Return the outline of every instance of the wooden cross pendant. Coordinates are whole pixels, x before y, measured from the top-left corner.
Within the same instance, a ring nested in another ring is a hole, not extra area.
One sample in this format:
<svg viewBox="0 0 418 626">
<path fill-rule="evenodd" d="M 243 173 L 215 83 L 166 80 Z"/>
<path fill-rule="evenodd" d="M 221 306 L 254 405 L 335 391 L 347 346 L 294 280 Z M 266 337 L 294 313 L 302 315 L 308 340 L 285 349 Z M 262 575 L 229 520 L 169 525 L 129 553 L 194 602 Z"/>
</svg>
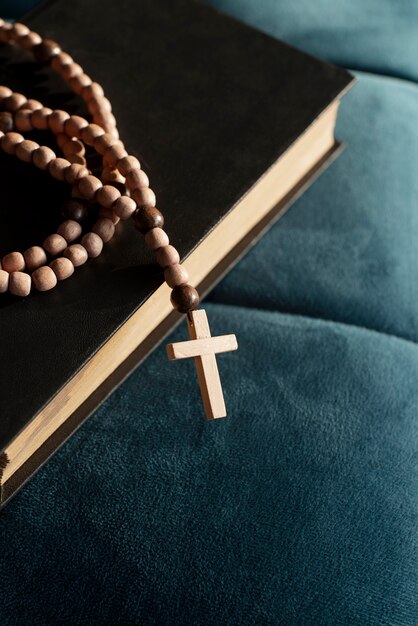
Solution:
<svg viewBox="0 0 418 626">
<path fill-rule="evenodd" d="M 208 420 L 227 416 L 220 378 L 215 354 L 236 350 L 238 346 L 235 335 L 228 335 L 215 337 L 211 336 L 206 313 L 203 309 L 188 312 L 187 319 L 190 340 L 167 345 L 167 353 L 170 360 L 189 358 L 194 358 L 205 412 Z"/>
</svg>

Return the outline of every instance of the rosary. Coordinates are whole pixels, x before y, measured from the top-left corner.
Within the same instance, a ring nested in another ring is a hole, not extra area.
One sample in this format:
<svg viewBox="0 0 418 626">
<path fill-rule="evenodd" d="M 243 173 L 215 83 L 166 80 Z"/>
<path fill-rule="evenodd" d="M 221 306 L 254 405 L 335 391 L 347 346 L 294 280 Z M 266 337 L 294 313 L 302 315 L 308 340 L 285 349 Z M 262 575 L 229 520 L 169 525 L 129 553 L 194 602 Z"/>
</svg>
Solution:
<svg viewBox="0 0 418 626">
<path fill-rule="evenodd" d="M 32 246 L 22 253 L 14 251 L 2 257 L 0 264 L 0 293 L 8 292 L 18 297 L 27 297 L 33 289 L 43 292 L 54 288 L 58 282 L 69 278 L 77 267 L 100 255 L 104 245 L 113 238 L 116 224 L 132 217 L 136 229 L 143 234 L 148 249 L 154 252 L 156 260 L 164 271 L 164 278 L 171 290 L 171 303 L 178 312 L 186 315 L 190 340 L 167 345 L 168 359 L 194 358 L 205 412 L 209 419 L 225 417 L 226 411 L 215 354 L 236 350 L 238 346 L 235 335 L 212 337 L 205 310 L 199 308 L 199 293 L 189 282 L 188 272 L 181 264 L 178 252 L 163 229 L 164 217 L 156 207 L 156 197 L 138 159 L 128 154 L 119 136 L 110 102 L 105 96 L 102 86 L 91 79 L 69 54 L 65 53 L 56 42 L 43 38 L 21 23 L 8 23 L 0 19 L 0 43 L 20 46 L 32 54 L 37 62 L 51 66 L 87 104 L 93 123 L 79 116 L 45 107 L 37 100 L 29 99 L 5 86 L 0 86 L 0 147 L 4 152 L 47 172 L 54 178 L 72 185 L 71 199 L 64 204 L 63 211 L 64 220 L 54 233 L 47 237 L 41 245 Z M 35 129 L 52 131 L 63 157 L 57 156 L 52 149 L 27 139 L 21 134 Z M 96 178 L 87 167 L 86 145 L 92 147 L 102 158 L 101 174 Z M 93 203 L 100 205 L 97 219 L 90 231 L 83 233 L 83 224 Z"/>
</svg>

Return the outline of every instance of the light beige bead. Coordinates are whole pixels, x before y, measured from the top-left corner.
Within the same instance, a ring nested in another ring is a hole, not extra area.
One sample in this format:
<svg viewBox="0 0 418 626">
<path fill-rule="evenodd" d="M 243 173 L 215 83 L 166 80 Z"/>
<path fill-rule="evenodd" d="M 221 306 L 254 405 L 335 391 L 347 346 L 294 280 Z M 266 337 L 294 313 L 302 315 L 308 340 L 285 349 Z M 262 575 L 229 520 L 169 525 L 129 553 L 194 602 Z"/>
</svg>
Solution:
<svg viewBox="0 0 418 626">
<path fill-rule="evenodd" d="M 81 138 L 86 144 L 90 146 L 94 146 L 96 139 L 101 136 L 105 134 L 105 132 L 103 128 L 96 124 L 90 124 L 81 130 Z"/>
<path fill-rule="evenodd" d="M 32 271 L 46 264 L 47 260 L 47 256 L 44 249 L 39 246 L 33 246 L 24 251 L 24 259 L 26 263 L 26 266 L 29 271 Z"/>
<path fill-rule="evenodd" d="M 87 121 L 83 118 L 79 116 L 73 115 L 64 123 L 64 130 L 66 134 L 70 137 L 74 137 L 79 138 L 83 129 L 89 125 Z"/>
<path fill-rule="evenodd" d="M 56 179 L 61 181 L 65 180 L 65 174 L 66 170 L 70 165 L 69 160 L 59 157 L 52 160 L 49 164 L 48 170 L 52 177 Z"/>
<path fill-rule="evenodd" d="M 115 232 L 115 226 L 111 220 L 106 218 L 101 218 L 95 223 L 92 229 L 93 233 L 95 233 L 101 238 L 104 243 L 106 243 L 111 240 Z"/>
<path fill-rule="evenodd" d="M 169 245 L 169 238 L 167 234 L 163 229 L 159 228 L 153 228 L 146 233 L 144 238 L 147 246 L 150 251 L 154 251 L 162 247 L 165 247 Z"/>
<path fill-rule="evenodd" d="M 65 122 L 69 119 L 70 115 L 66 111 L 60 110 L 54 110 L 48 118 L 48 124 L 51 131 L 56 135 L 64 133 L 64 126 Z"/>
<path fill-rule="evenodd" d="M 130 171 L 138 169 L 139 170 L 141 169 L 141 165 L 139 161 L 136 157 L 127 155 L 129 156 L 122 157 L 118 162 L 116 166 L 120 173 L 125 177 Z"/>
<path fill-rule="evenodd" d="M 43 246 L 47 253 L 52 256 L 55 256 L 62 253 L 67 247 L 67 242 L 64 237 L 63 237 L 57 233 L 51 235 L 44 240 Z"/>
<path fill-rule="evenodd" d="M 122 142 L 119 142 L 114 145 L 108 148 L 103 156 L 103 163 L 108 166 L 112 167 L 116 167 L 117 162 L 122 158 L 127 155 L 126 150 Z"/>
<path fill-rule="evenodd" d="M 56 155 L 53 150 L 46 146 L 42 146 L 35 150 L 32 156 L 32 160 L 35 166 L 43 170 L 47 170 L 51 161 L 55 159 Z"/>
<path fill-rule="evenodd" d="M 94 258 L 99 256 L 103 248 L 103 241 L 100 236 L 93 232 L 89 232 L 83 237 L 81 242 L 87 251 L 89 257 Z"/>
<path fill-rule="evenodd" d="M 102 218 L 106 218 L 111 220 L 114 225 L 116 225 L 120 222 L 120 218 L 116 215 L 115 214 L 112 209 L 106 208 L 102 206 L 103 207 L 100 207 L 98 215 Z"/>
<path fill-rule="evenodd" d="M 22 94 L 16 92 L 3 101 L 3 107 L 8 111 L 14 113 L 18 111 L 27 101 L 27 98 Z"/>
<path fill-rule="evenodd" d="M 68 242 L 66 243 L 71 243 L 76 240 L 80 236 L 82 232 L 82 227 L 77 221 L 69 219 L 62 223 L 57 230 L 57 233 L 63 237 Z"/>
<path fill-rule="evenodd" d="M 34 128 L 40 130 L 47 130 L 49 127 L 48 120 L 49 116 L 53 113 L 52 109 L 46 107 L 42 107 L 44 108 L 35 110 L 32 114 L 32 123 Z"/>
<path fill-rule="evenodd" d="M 65 172 L 65 178 L 66 182 L 72 185 L 80 178 L 88 176 L 89 172 L 87 168 L 81 164 L 71 164 Z"/>
<path fill-rule="evenodd" d="M 104 155 L 106 151 L 117 143 L 115 139 L 110 133 L 105 133 L 95 138 L 94 143 L 94 148 L 99 154 Z"/>
<path fill-rule="evenodd" d="M 97 193 L 96 200 L 100 205 L 106 208 L 111 208 L 119 197 L 121 197 L 120 192 L 114 187 L 110 185 L 105 185 L 99 189 Z"/>
<path fill-rule="evenodd" d="M 123 220 L 127 220 L 132 216 L 136 209 L 136 205 L 135 201 L 127 196 L 121 196 L 115 203 L 115 204 L 112 208 L 115 214 Z"/>
<path fill-rule="evenodd" d="M 189 275 L 186 269 L 182 265 L 178 264 L 175 264 L 168 267 L 164 270 L 164 278 L 169 287 L 173 288 L 180 285 L 187 284 L 189 280 Z"/>
<path fill-rule="evenodd" d="M 25 140 L 18 144 L 16 148 L 16 156 L 21 160 L 28 163 L 32 161 L 32 156 L 35 150 L 39 149 L 39 144 L 33 141 L 29 140 Z"/>
<path fill-rule="evenodd" d="M 125 183 L 125 178 L 120 174 L 118 170 L 107 166 L 103 168 L 101 178 L 104 183 L 111 183 L 109 184 L 118 183 Z"/>
<path fill-rule="evenodd" d="M 0 293 L 5 293 L 8 291 L 9 283 L 9 273 L 5 271 L 0 269 Z"/>
<path fill-rule="evenodd" d="M 102 96 L 100 97 L 93 97 L 89 99 L 87 104 L 89 112 L 94 115 L 100 112 L 102 113 L 111 112 L 112 110 L 111 104 L 109 100 Z"/>
<path fill-rule="evenodd" d="M 90 175 L 80 179 L 78 183 L 78 187 L 81 194 L 88 200 L 93 200 L 95 196 L 98 191 L 102 186 L 101 181 L 97 177 Z"/>
<path fill-rule="evenodd" d="M 179 253 L 171 244 L 167 246 L 161 247 L 157 249 L 155 254 L 157 262 L 161 267 L 165 268 L 169 266 L 178 264 L 180 260 Z"/>
<path fill-rule="evenodd" d="M 25 25 L 21 23 L 17 22 L 15 22 L 12 26 L 11 33 L 12 37 L 17 40 L 26 36 L 30 33 L 30 29 Z"/>
<path fill-rule="evenodd" d="M 137 202 L 138 206 L 143 207 L 156 207 L 156 200 L 155 193 L 148 187 L 144 187 L 139 189 L 135 189 L 132 193 L 132 198 Z"/>
<path fill-rule="evenodd" d="M 70 163 L 72 164 L 76 164 L 86 166 L 87 164 L 86 158 L 80 155 L 74 154 L 67 157 Z"/>
<path fill-rule="evenodd" d="M 32 111 L 26 109 L 26 108 L 18 111 L 15 115 L 14 121 L 16 128 L 20 131 L 26 132 L 32 130 L 33 126 L 32 125 L 31 114 L 32 116 Z"/>
<path fill-rule="evenodd" d="M 7 87 L 2 85 L 1 87 L 0 85 L 0 102 L 1 102 L 12 95 L 12 93 L 13 93 L 11 89 Z"/>
<path fill-rule="evenodd" d="M 20 252 L 12 252 L 2 257 L 2 269 L 10 273 L 12 272 L 21 271 L 25 269 L 25 260 L 23 256 Z"/>
<path fill-rule="evenodd" d="M 24 297 L 28 296 L 31 290 L 31 276 L 23 272 L 15 271 L 10 274 L 9 281 L 9 292 L 14 295 L 20 297 Z"/>
<path fill-rule="evenodd" d="M 32 280 L 34 285 L 37 290 L 42 292 L 47 291 L 55 287 L 57 283 L 57 277 L 53 270 L 48 266 L 44 266 L 39 268 L 32 273 Z"/>
<path fill-rule="evenodd" d="M 88 102 L 90 99 L 95 98 L 100 98 L 104 96 L 104 92 L 102 87 L 99 83 L 95 82 L 92 82 L 92 83 L 84 88 L 83 89 L 81 94 L 84 100 Z"/>
<path fill-rule="evenodd" d="M 75 267 L 82 265 L 88 260 L 88 254 L 86 249 L 83 245 L 79 244 L 73 244 L 67 248 L 64 252 L 64 257 L 70 260 Z"/>
<path fill-rule="evenodd" d="M 31 31 L 24 37 L 23 37 L 21 41 L 21 45 L 27 50 L 31 50 L 35 47 L 34 46 L 38 45 L 42 42 L 42 38 L 41 37 L 38 33 Z"/>
<path fill-rule="evenodd" d="M 21 134 L 13 132 L 8 132 L 2 137 L 1 142 L 1 146 L 4 152 L 8 154 L 15 155 L 17 146 L 24 141 L 24 137 Z"/>
<path fill-rule="evenodd" d="M 68 278 L 74 273 L 75 269 L 73 264 L 69 258 L 63 257 L 59 257 L 51 262 L 50 265 L 59 282 Z"/>
<path fill-rule="evenodd" d="M 127 173 L 126 178 L 126 182 L 130 190 L 133 191 L 140 188 L 149 186 L 149 179 L 145 172 L 141 169 L 136 168 Z"/>
<path fill-rule="evenodd" d="M 79 140 L 74 138 L 68 140 L 65 144 L 64 149 L 66 158 L 69 158 L 70 156 L 77 155 L 83 156 L 85 153 L 85 145 Z"/>
</svg>

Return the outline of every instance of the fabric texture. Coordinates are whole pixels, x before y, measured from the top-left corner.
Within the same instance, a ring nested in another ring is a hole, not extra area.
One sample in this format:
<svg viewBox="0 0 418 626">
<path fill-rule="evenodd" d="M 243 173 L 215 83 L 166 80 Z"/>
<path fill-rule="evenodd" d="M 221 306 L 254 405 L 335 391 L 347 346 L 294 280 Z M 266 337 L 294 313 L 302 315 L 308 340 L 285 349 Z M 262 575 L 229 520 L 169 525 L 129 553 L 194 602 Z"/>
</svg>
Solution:
<svg viewBox="0 0 418 626">
<path fill-rule="evenodd" d="M 418 74 L 417 40 L 413 35 L 416 7 L 414 3 L 332 2 L 213 0 L 213 4 L 312 52 L 357 69 L 358 84 L 343 102 L 336 134 L 349 144 L 347 150 L 212 293 L 208 306 L 213 334 L 237 332 L 239 352 L 218 357 L 230 417 L 210 423 L 197 415 L 200 401 L 192 363 L 169 363 L 161 347 L 106 402 L 0 514 L 1 626 L 68 624 L 365 626 L 416 625 L 418 581 L 417 535 L 418 277 L 417 159 L 418 155 L 418 88 L 412 81 Z M 370 71 L 391 73 L 394 77 L 372 75 Z"/>
</svg>

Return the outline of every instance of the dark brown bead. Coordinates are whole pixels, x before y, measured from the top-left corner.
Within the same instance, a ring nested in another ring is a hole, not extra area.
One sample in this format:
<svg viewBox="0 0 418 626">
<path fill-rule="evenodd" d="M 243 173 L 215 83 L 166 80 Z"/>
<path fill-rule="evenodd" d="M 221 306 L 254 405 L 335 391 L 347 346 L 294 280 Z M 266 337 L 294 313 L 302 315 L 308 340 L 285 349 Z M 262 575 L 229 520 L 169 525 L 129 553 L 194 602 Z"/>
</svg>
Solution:
<svg viewBox="0 0 418 626">
<path fill-rule="evenodd" d="M 11 113 L 7 112 L 0 112 L 0 130 L 4 133 L 10 132 L 13 131 L 13 117 Z"/>
<path fill-rule="evenodd" d="M 52 40 L 48 39 L 44 39 L 40 44 L 34 46 L 33 51 L 35 58 L 39 63 L 45 64 L 49 64 L 53 57 L 61 53 L 61 48 L 58 43 Z"/>
<path fill-rule="evenodd" d="M 200 300 L 198 292 L 195 288 L 188 284 L 184 284 L 176 287 L 172 290 L 171 295 L 171 302 L 174 308 L 178 310 L 181 313 L 186 313 L 197 308 Z"/>
<path fill-rule="evenodd" d="M 153 207 L 141 207 L 136 210 L 133 216 L 135 226 L 141 233 L 145 233 L 154 228 L 162 228 L 164 224 L 164 218 L 161 212 L 157 208 Z"/>
<path fill-rule="evenodd" d="M 73 198 L 65 202 L 62 208 L 62 213 L 63 217 L 80 222 L 87 218 L 88 214 L 87 202 L 81 199 Z"/>
</svg>

